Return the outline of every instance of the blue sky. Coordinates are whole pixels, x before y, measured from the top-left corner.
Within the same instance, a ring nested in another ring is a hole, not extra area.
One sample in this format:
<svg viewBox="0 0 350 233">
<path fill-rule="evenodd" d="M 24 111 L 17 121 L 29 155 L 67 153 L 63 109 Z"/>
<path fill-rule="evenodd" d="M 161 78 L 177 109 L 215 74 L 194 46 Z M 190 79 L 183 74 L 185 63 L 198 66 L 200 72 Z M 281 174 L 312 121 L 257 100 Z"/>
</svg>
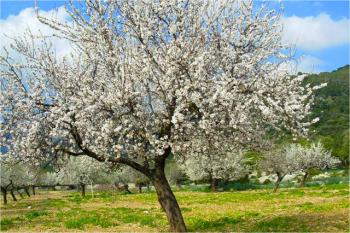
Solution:
<svg viewBox="0 0 350 233">
<path fill-rule="evenodd" d="M 283 13 L 284 17 L 283 21 L 285 30 L 284 38 L 284 42 L 296 45 L 296 52 L 295 56 L 298 60 L 298 70 L 308 72 L 315 72 L 330 71 L 349 63 L 349 1 L 292 1 L 282 1 L 284 8 Z M 0 0 L 1 7 L 0 22 L 0 27 L 7 28 L 14 28 L 18 31 L 22 24 L 18 23 L 24 21 L 30 26 L 31 18 L 26 19 L 26 17 L 32 17 L 32 11 L 29 11 L 25 14 L 19 15 L 23 10 L 34 6 L 34 1 L 30 1 Z M 66 2 L 62 1 L 44 0 L 46 1 L 39 1 L 39 9 L 43 11 L 49 11 L 62 5 Z M 268 2 L 273 6 L 279 5 L 277 2 Z M 1 32 L 6 30 L 0 28 Z M 299 58 L 302 54 L 304 58 Z"/>
<path fill-rule="evenodd" d="M 284 1 L 284 15 L 287 17 L 295 16 L 302 17 L 316 16 L 322 14 L 328 14 L 332 20 L 337 21 L 344 19 L 347 19 L 349 22 L 349 1 Z M 297 53 L 299 56 L 303 54 L 320 59 L 322 61 L 323 61 L 319 68 L 320 71 L 330 71 L 344 65 L 349 64 L 349 36 L 347 42 L 336 46 L 330 46 L 327 48 L 312 51 L 298 48 Z M 347 35 L 349 35 L 349 27 L 345 29 L 347 31 Z"/>
</svg>

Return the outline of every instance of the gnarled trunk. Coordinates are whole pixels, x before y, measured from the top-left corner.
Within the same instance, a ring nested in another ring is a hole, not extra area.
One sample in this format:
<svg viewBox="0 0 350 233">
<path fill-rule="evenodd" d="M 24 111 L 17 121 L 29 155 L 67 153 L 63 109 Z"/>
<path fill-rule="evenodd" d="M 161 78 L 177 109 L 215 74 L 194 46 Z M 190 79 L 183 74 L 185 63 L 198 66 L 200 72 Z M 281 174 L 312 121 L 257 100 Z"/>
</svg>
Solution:
<svg viewBox="0 0 350 233">
<path fill-rule="evenodd" d="M 170 226 L 170 231 L 177 232 L 185 232 L 187 231 L 183 217 L 179 206 L 175 197 L 167 180 L 165 176 L 164 169 L 164 160 L 161 164 L 157 164 L 154 175 L 152 176 L 151 180 L 156 190 L 159 202 L 166 213 Z"/>
<path fill-rule="evenodd" d="M 124 188 L 125 191 L 129 194 L 131 194 L 131 190 L 130 192 L 129 187 L 127 183 Z"/>
<path fill-rule="evenodd" d="M 19 189 L 16 189 L 17 193 L 19 194 L 22 199 L 24 198 L 22 193 L 21 193 Z M 11 190 L 11 196 L 13 194 L 14 197 L 14 192 L 15 191 Z"/>
<path fill-rule="evenodd" d="M 119 191 L 125 191 L 129 194 L 131 194 L 131 191 L 129 189 L 129 185 L 126 183 L 122 183 L 121 185 L 118 183 L 114 183 L 114 185 L 117 189 Z"/>
<path fill-rule="evenodd" d="M 2 188 L 1 187 L 1 191 L 3 195 L 3 203 L 5 206 L 8 202 L 7 201 L 7 190 Z"/>
<path fill-rule="evenodd" d="M 279 187 L 280 184 L 284 177 L 284 176 L 277 174 L 278 177 L 276 183 L 275 184 L 275 188 L 274 186 L 273 192 L 275 193 Z"/>
<path fill-rule="evenodd" d="M 211 192 L 216 192 L 217 190 L 218 185 L 219 181 L 218 179 L 212 178 L 211 181 Z"/>
<path fill-rule="evenodd" d="M 36 195 L 35 190 L 35 186 L 33 186 L 35 185 L 31 186 L 33 195 Z"/>
<path fill-rule="evenodd" d="M 12 197 L 13 201 L 17 201 L 17 199 L 15 195 L 13 190 L 10 190 L 10 193 Z M 22 196 L 21 196 L 22 198 L 24 197 Z M 17 192 L 18 192 L 18 191 L 17 190 Z M 21 194 L 20 193 L 20 195 L 21 195 Z"/>
<path fill-rule="evenodd" d="M 306 180 L 308 177 L 308 172 L 305 172 L 305 173 L 301 181 L 300 186 L 300 187 L 304 187 L 305 185 Z"/>
<path fill-rule="evenodd" d="M 142 193 L 142 184 L 138 184 L 138 187 L 139 193 Z"/>
<path fill-rule="evenodd" d="M 25 187 L 24 190 L 28 197 L 30 197 L 29 188 L 27 187 Z"/>
<path fill-rule="evenodd" d="M 81 193 L 82 197 L 85 197 L 85 189 L 86 185 L 81 183 L 80 185 L 81 189 Z"/>
</svg>

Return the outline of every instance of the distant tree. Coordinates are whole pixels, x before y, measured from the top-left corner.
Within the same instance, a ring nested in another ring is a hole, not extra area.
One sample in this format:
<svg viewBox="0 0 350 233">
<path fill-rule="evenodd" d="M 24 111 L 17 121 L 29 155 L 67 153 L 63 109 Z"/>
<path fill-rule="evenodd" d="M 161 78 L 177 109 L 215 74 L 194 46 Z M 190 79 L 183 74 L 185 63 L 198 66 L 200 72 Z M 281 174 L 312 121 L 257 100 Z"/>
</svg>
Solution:
<svg viewBox="0 0 350 233">
<path fill-rule="evenodd" d="M 7 194 L 9 191 L 14 201 L 18 201 L 13 191 L 17 191 L 22 198 L 23 197 L 19 190 L 23 189 L 28 196 L 30 196 L 29 187 L 33 186 L 36 181 L 36 177 L 38 169 L 37 169 L 22 161 L 17 158 L 6 155 L 0 156 L 1 187 L 1 191 L 3 195 L 5 205 L 7 202 Z"/>
<path fill-rule="evenodd" d="M 56 172 L 43 172 L 45 173 L 41 173 L 38 178 L 38 185 L 47 186 L 52 186 L 52 187 L 60 183 L 62 183 L 62 177 L 60 177 L 64 174 L 60 174 Z"/>
<path fill-rule="evenodd" d="M 27 163 L 24 164 L 24 181 L 25 179 L 24 185 L 25 191 L 28 196 L 30 192 L 30 188 L 31 188 L 32 194 L 35 195 L 35 187 L 38 182 L 39 178 L 40 170 L 40 166 L 39 168 L 38 164 L 31 164 L 27 162 Z"/>
<path fill-rule="evenodd" d="M 166 176 L 170 183 L 170 184 L 177 185 L 175 186 L 179 189 L 181 188 L 181 184 L 188 179 L 184 170 L 184 169 L 179 166 L 174 160 L 170 160 L 166 165 L 165 170 Z"/>
<path fill-rule="evenodd" d="M 143 174 L 139 172 L 135 171 L 132 171 L 132 181 L 138 189 L 139 193 L 142 193 L 142 189 L 143 187 L 147 187 L 148 190 L 150 190 L 150 179 Z"/>
<path fill-rule="evenodd" d="M 304 173 L 303 177 L 300 184 L 302 188 L 305 184 L 305 182 L 309 175 L 311 169 L 320 169 L 320 170 L 332 168 L 340 164 L 342 162 L 337 158 L 333 157 L 330 152 L 326 150 L 320 142 L 316 143 L 312 143 L 309 147 L 304 147 L 300 145 L 296 144 L 290 144 L 286 149 L 287 154 L 288 152 L 289 159 L 293 161 L 292 165 L 295 171 L 300 171 Z"/>
<path fill-rule="evenodd" d="M 10 191 L 14 201 L 18 201 L 17 200 L 13 192 L 14 188 L 13 180 L 15 176 L 16 176 L 18 171 L 18 167 L 16 166 L 15 165 L 14 160 L 10 161 L 4 157 L 2 156 L 0 161 L 1 163 L 1 167 L 0 171 L 1 175 L 1 192 L 3 196 L 3 201 L 6 206 L 7 202 L 8 204 L 7 195 Z"/>
<path fill-rule="evenodd" d="M 184 163 L 184 170 L 188 177 L 192 180 L 206 180 L 210 182 L 211 190 L 213 192 L 217 191 L 218 182 L 221 180 L 226 181 L 230 181 L 237 180 L 247 175 L 250 170 L 247 164 L 247 160 L 245 156 L 245 152 L 243 151 L 232 148 L 228 145 L 217 145 L 220 147 L 215 147 L 208 142 L 202 141 L 205 145 L 198 151 L 193 151 L 191 156 Z"/>
<path fill-rule="evenodd" d="M 113 184 L 118 190 L 126 192 L 130 194 L 131 192 L 129 189 L 129 183 L 133 182 L 132 181 L 132 177 L 131 172 L 136 172 L 131 170 L 129 167 L 125 166 L 120 166 L 118 170 L 114 170 L 109 172 L 106 177 L 109 183 Z"/>
<path fill-rule="evenodd" d="M 143 187 L 147 187 L 149 191 L 150 187 L 150 181 L 148 177 L 137 171 L 127 166 L 120 166 L 118 170 L 115 170 L 108 175 L 108 179 L 114 184 L 116 185 L 118 189 L 131 193 L 129 189 L 129 183 L 130 183 L 134 184 L 137 189 L 139 193 L 142 193 L 142 189 Z"/>
<path fill-rule="evenodd" d="M 270 151 L 264 154 L 263 158 L 259 161 L 258 168 L 260 171 L 264 171 L 268 173 L 269 174 L 275 174 L 277 177 L 273 191 L 274 192 L 276 192 L 281 182 L 286 175 L 295 172 L 296 170 L 295 166 L 293 166 L 293 158 L 294 157 L 290 156 L 289 149 L 287 146 L 282 147 L 284 148 L 279 148 L 274 150 L 270 150 Z"/>
<path fill-rule="evenodd" d="M 66 184 L 75 184 L 80 187 L 81 194 L 84 198 L 86 191 L 86 185 L 94 183 L 102 174 L 108 170 L 108 169 L 104 164 L 99 162 L 92 158 L 84 156 L 78 157 L 71 157 L 63 161 L 63 165 L 58 174 L 59 178 L 60 176 L 60 180 Z"/>
</svg>

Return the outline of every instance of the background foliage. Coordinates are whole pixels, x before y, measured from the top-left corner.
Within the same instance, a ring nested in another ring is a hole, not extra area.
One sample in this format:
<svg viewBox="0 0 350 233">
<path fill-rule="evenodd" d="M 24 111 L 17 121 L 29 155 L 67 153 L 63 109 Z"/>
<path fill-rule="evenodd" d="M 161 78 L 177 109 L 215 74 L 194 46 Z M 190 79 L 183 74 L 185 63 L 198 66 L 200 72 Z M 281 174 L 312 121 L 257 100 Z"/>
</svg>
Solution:
<svg viewBox="0 0 350 233">
<path fill-rule="evenodd" d="M 313 140 L 320 140 L 328 150 L 331 150 L 333 155 L 340 158 L 345 166 L 349 166 L 349 160 L 348 158 L 349 154 L 349 65 L 339 68 L 335 71 L 309 75 L 305 80 L 305 84 L 309 83 L 312 85 L 317 85 L 326 82 L 327 86 L 315 92 L 315 104 L 313 108 L 313 117 L 319 116 L 320 120 L 317 124 L 313 125 L 311 129 L 312 135 L 311 134 Z"/>
</svg>

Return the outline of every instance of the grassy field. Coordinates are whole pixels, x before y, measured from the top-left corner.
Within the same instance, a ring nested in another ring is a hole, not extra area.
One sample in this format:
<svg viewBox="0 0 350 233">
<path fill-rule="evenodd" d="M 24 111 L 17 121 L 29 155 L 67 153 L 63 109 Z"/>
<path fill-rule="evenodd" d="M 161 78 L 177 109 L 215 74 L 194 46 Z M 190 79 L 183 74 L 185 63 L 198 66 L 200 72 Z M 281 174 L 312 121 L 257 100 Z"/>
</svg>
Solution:
<svg viewBox="0 0 350 233">
<path fill-rule="evenodd" d="M 258 190 L 212 193 L 202 192 L 179 191 L 175 193 L 183 212 L 189 231 L 274 231 L 285 232 L 289 231 L 300 232 L 312 231 L 349 232 L 349 184 L 338 184 L 317 187 L 282 189 L 277 193 L 271 193 L 271 190 Z M 42 191 L 38 192 L 36 196 L 27 197 L 15 203 L 10 200 L 7 206 L 1 205 L 1 231 L 18 232 L 40 232 L 44 231 L 59 232 L 95 231 L 99 232 L 132 231 L 168 231 L 166 216 L 161 210 L 154 192 L 139 194 L 122 194 L 114 192 L 97 192 L 93 199 L 90 195 L 82 199 L 77 192 L 59 191 Z"/>
</svg>

